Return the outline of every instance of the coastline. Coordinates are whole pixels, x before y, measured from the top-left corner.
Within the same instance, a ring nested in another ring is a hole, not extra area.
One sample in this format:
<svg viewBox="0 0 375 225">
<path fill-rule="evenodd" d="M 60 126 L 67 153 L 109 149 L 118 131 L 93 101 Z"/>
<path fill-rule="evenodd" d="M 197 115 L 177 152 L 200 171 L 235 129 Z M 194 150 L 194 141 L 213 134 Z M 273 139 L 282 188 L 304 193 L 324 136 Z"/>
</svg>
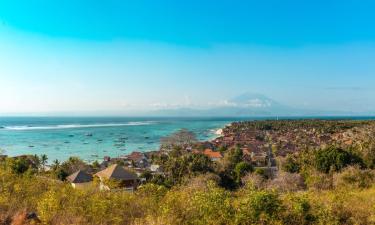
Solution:
<svg viewBox="0 0 375 225">
<path fill-rule="evenodd" d="M 92 162 L 96 160 L 102 160 L 104 156 L 118 157 L 124 155 L 129 154 L 134 151 L 147 152 L 158 150 L 160 146 L 160 139 L 180 129 L 185 128 L 194 132 L 199 140 L 204 141 L 210 141 L 219 137 L 216 132 L 235 120 L 215 119 L 190 118 L 190 119 L 183 118 L 179 119 L 173 118 L 166 118 L 158 120 L 154 118 L 77 118 L 9 118 L 0 118 L 0 126 L 9 127 L 13 129 L 0 129 L 0 148 L 5 150 L 5 154 L 11 157 L 16 156 L 32 154 L 42 155 L 47 154 L 50 161 L 57 159 L 61 161 L 65 161 L 71 156 L 76 156 L 88 162 Z M 132 126 L 122 126 L 122 124 L 129 124 Z"/>
</svg>

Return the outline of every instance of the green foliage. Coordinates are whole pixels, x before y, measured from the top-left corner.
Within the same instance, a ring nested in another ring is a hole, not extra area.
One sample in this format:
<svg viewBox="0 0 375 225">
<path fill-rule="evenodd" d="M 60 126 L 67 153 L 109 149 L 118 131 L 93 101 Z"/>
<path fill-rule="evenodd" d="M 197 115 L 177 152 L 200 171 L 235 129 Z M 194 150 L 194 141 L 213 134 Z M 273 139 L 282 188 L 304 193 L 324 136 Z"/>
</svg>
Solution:
<svg viewBox="0 0 375 225">
<path fill-rule="evenodd" d="M 237 147 L 238 148 L 231 149 L 228 151 L 227 152 L 224 156 L 223 162 L 224 168 L 227 172 L 232 171 L 236 165 L 237 164 L 241 162 L 242 162 L 243 158 L 243 153 L 241 149 Z"/>
<path fill-rule="evenodd" d="M 147 170 L 148 171 L 144 171 L 140 176 L 140 178 L 143 178 L 147 180 L 145 181 L 148 181 L 152 179 L 153 177 L 153 176 L 151 172 Z"/>
<path fill-rule="evenodd" d="M 42 154 L 39 158 L 41 166 L 42 166 L 42 169 L 44 172 L 45 168 L 48 158 L 46 154 Z"/>
<path fill-rule="evenodd" d="M 70 174 L 67 173 L 64 169 L 60 167 L 56 167 L 52 172 L 53 172 L 54 177 L 58 179 L 58 180 L 65 181 L 66 179 Z"/>
<path fill-rule="evenodd" d="M 97 171 L 98 170 L 100 169 L 100 164 L 96 159 L 92 164 L 92 168 Z"/>
<path fill-rule="evenodd" d="M 87 169 L 89 166 L 83 161 L 77 157 L 70 157 L 69 159 L 61 164 L 61 167 L 67 174 L 71 174 L 79 170 L 87 170 Z"/>
<path fill-rule="evenodd" d="M 264 178 L 266 178 L 266 171 L 262 168 L 256 168 L 254 172 L 256 174 Z"/>
<path fill-rule="evenodd" d="M 15 174 L 22 174 L 29 170 L 37 170 L 37 166 L 31 161 L 31 159 L 24 157 L 19 157 L 15 158 L 8 158 L 6 162 L 8 168 Z"/>
<path fill-rule="evenodd" d="M 236 224 L 265 224 L 270 223 L 279 219 L 284 210 L 282 203 L 277 193 L 271 191 L 263 190 L 259 191 L 251 188 L 249 190 L 245 190 L 244 194 L 241 195 L 237 202 L 238 206 L 238 212 L 236 215 Z"/>
<path fill-rule="evenodd" d="M 349 165 L 359 164 L 363 164 L 362 163 L 361 159 L 357 156 L 351 153 L 340 148 L 334 147 L 335 146 L 330 146 L 329 148 L 323 149 L 317 151 L 315 157 L 315 165 L 318 170 L 322 172 L 327 173 L 331 170 L 335 171 L 339 171 L 345 167 Z"/>
<path fill-rule="evenodd" d="M 352 186 L 350 192 L 337 189 L 325 191 L 312 191 L 292 192 L 285 194 L 262 188 L 255 189 L 250 185 L 240 189 L 235 192 L 231 192 L 217 186 L 214 182 L 210 181 L 203 185 L 196 185 L 196 182 L 168 189 L 163 186 L 150 183 L 140 187 L 134 194 L 120 191 L 104 192 L 90 188 L 82 190 L 73 189 L 69 184 L 59 182 L 31 175 L 15 175 L 9 171 L 0 169 L 0 223 L 3 223 L 1 215 L 8 215 L 12 216 L 25 209 L 36 212 L 43 224 L 100 224 L 104 225 L 108 224 L 164 224 L 168 225 L 177 224 L 226 224 L 231 225 L 254 224 L 289 224 L 293 225 L 308 224 L 372 224 L 375 213 L 373 206 L 375 205 L 375 187 L 357 189 L 356 185 Z M 349 168 L 342 171 L 344 174 Z M 352 176 L 358 176 L 354 172 Z"/>
<path fill-rule="evenodd" d="M 207 173 L 213 171 L 213 164 L 211 160 L 206 156 L 202 154 L 174 154 L 169 156 L 170 157 L 159 161 L 165 173 L 165 177 L 163 182 L 160 182 L 162 177 L 158 177 L 157 182 L 153 181 L 153 182 L 158 184 L 165 183 L 171 184 L 176 185 L 174 184 L 179 184 L 187 177 L 192 177 L 201 174 Z M 176 152 L 179 150 L 173 150 Z"/>
<path fill-rule="evenodd" d="M 251 164 L 244 162 L 239 162 L 241 163 L 237 163 L 234 169 L 234 171 L 237 183 L 239 183 L 241 182 L 241 178 L 249 172 L 253 171 L 253 168 Z"/>
<path fill-rule="evenodd" d="M 294 155 L 288 154 L 285 160 L 282 164 L 282 170 L 289 173 L 296 173 L 300 172 L 300 167 L 301 167 L 297 159 Z"/>
<path fill-rule="evenodd" d="M 289 224 L 293 225 L 322 224 L 375 224 L 375 174 L 372 169 L 375 161 L 373 139 L 366 137 L 355 141 L 352 146 L 336 142 L 337 147 L 322 148 L 304 143 L 298 154 L 288 155 L 280 166 L 286 172 L 279 172 L 274 179 L 267 179 L 264 169 L 257 168 L 254 173 L 247 173 L 252 170 L 251 166 L 244 162 L 240 146 L 232 150 L 222 149 L 225 154 L 224 159 L 219 162 L 213 162 L 203 154 L 190 154 L 185 148 L 190 142 L 171 148 L 168 155 L 154 156 L 153 162 L 161 165 L 165 173 L 153 175 L 145 172 L 142 177 L 149 178 L 147 183 L 141 186 L 133 193 L 122 191 L 98 191 L 99 180 L 95 177 L 92 187 L 78 190 L 72 188 L 70 184 L 50 179 L 54 177 L 64 180 L 66 176 L 80 169 L 86 169 L 91 167 L 78 158 L 71 158 L 65 163 L 54 161 L 50 171 L 39 170 L 38 174 L 34 173 L 43 163 L 43 157 L 29 156 L 8 159 L 0 165 L 0 224 L 11 224 L 12 217 L 21 211 L 36 212 L 42 224 L 120 224 L 144 225 L 201 224 L 243 225 L 248 224 Z M 348 135 L 360 135 L 354 128 L 358 126 L 365 130 L 371 122 L 319 121 L 281 121 L 243 122 L 228 128 L 230 132 L 243 132 L 245 128 L 251 130 L 260 129 L 264 137 L 257 140 L 272 141 L 278 138 L 265 135 L 272 132 L 288 132 L 308 129 L 319 138 L 323 135 L 346 131 Z M 108 181 L 108 186 L 122 184 Z M 98 169 L 98 164 L 94 163 L 91 168 Z M 240 179 L 245 185 L 239 186 Z M 278 149 L 283 154 L 283 148 Z"/>
<path fill-rule="evenodd" d="M 194 174 L 201 173 L 205 173 L 210 172 L 214 169 L 212 169 L 213 165 L 212 161 L 205 155 L 201 154 L 193 154 L 188 156 L 188 169 L 189 173 Z"/>
</svg>

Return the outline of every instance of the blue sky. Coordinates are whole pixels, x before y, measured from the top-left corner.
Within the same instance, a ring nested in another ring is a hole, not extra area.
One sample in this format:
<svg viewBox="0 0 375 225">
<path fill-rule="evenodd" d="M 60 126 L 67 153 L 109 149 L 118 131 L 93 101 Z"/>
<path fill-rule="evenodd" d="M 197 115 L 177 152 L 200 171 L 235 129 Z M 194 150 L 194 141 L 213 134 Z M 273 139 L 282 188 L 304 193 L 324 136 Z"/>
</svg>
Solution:
<svg viewBox="0 0 375 225">
<path fill-rule="evenodd" d="M 120 113 L 131 110 L 177 107 L 201 107 L 219 105 L 226 100 L 245 92 L 261 93 L 284 104 L 300 108 L 361 112 L 368 113 L 375 112 L 375 24 L 375 1 L 334 0 L 298 1 L 285 0 L 251 1 L 156 1 L 120 1 L 66 0 L 61 2 L 36 0 L 29 1 L 1 0 L 0 8 L 0 114 L 26 113 L 78 113 L 103 111 Z"/>
</svg>

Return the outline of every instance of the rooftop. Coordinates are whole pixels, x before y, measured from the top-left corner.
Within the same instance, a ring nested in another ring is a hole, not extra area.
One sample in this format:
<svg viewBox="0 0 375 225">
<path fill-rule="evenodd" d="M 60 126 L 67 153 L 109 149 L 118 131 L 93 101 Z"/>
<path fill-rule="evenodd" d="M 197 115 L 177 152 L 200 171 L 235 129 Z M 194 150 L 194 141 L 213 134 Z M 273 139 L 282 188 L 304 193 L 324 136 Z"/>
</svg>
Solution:
<svg viewBox="0 0 375 225">
<path fill-rule="evenodd" d="M 67 177 L 67 180 L 72 183 L 82 183 L 91 182 L 93 180 L 91 175 L 90 175 L 83 171 L 80 170 Z"/>
<path fill-rule="evenodd" d="M 99 172 L 95 174 L 96 176 L 101 177 L 108 179 L 127 180 L 133 180 L 138 179 L 137 175 L 132 172 L 127 170 L 120 166 L 116 164 L 114 164 L 106 169 Z"/>
</svg>

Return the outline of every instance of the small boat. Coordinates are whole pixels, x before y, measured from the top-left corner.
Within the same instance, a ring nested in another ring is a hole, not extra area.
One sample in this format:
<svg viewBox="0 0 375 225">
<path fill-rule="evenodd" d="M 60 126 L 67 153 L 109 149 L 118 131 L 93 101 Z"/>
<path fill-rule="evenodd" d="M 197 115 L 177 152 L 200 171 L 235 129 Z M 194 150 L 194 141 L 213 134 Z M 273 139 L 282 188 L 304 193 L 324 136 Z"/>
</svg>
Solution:
<svg viewBox="0 0 375 225">
<path fill-rule="evenodd" d="M 36 146 L 31 145 L 27 146 L 30 148 L 34 148 Z"/>
<path fill-rule="evenodd" d="M 64 141 L 65 144 L 69 144 L 71 142 L 67 141 Z"/>
<path fill-rule="evenodd" d="M 83 142 L 84 145 L 90 144 L 87 142 Z"/>
<path fill-rule="evenodd" d="M 85 136 L 86 136 L 90 137 L 94 135 L 91 133 L 86 133 Z"/>
</svg>

